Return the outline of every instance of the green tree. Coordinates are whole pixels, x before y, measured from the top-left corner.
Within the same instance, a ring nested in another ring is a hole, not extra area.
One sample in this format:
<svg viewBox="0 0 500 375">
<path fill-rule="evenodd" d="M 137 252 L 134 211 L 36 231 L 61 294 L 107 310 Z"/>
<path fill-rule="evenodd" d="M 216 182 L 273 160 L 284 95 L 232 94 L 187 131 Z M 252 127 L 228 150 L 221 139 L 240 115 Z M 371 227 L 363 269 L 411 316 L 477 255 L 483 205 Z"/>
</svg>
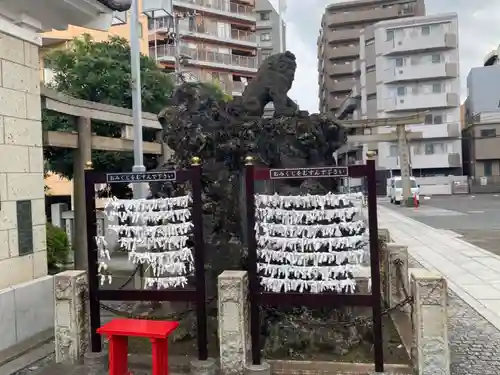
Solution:
<svg viewBox="0 0 500 375">
<path fill-rule="evenodd" d="M 54 71 L 54 80 L 51 86 L 56 90 L 77 98 L 132 109 L 130 49 L 127 40 L 113 36 L 108 41 L 98 42 L 94 41 L 88 34 L 73 40 L 67 48 L 53 51 L 46 56 L 46 65 Z M 171 76 L 163 72 L 154 60 L 146 56 L 141 56 L 142 109 L 146 112 L 158 113 L 164 107 L 167 97 L 172 93 L 174 86 Z M 117 152 L 93 151 L 92 158 L 94 169 L 98 171 L 114 172 L 129 171 L 133 164 L 133 153 Z M 45 148 L 45 155 L 48 168 L 69 178 L 73 178 L 73 151 L 68 149 L 52 148 Z M 44 130 L 71 131 L 75 130 L 74 124 L 69 117 L 44 110 L 43 117 Z M 120 137 L 121 131 L 119 124 L 108 123 L 100 121 L 92 121 L 92 131 L 97 135 L 112 137 Z M 144 128 L 144 141 L 154 140 L 154 132 Z M 154 158 L 145 157 L 146 167 L 154 167 L 156 163 Z"/>
</svg>

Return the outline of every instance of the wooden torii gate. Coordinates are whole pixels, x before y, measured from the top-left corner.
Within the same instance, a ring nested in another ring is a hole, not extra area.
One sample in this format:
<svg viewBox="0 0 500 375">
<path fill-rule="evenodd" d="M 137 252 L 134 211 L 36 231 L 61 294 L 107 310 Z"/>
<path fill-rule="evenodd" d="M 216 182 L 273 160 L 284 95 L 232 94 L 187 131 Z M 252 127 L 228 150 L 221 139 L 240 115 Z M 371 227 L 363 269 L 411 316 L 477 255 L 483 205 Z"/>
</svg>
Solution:
<svg viewBox="0 0 500 375">
<path fill-rule="evenodd" d="M 67 148 L 75 150 L 74 165 L 73 193 L 74 205 L 74 222 L 79 234 L 78 241 L 74 241 L 73 245 L 75 254 L 75 268 L 80 269 L 86 269 L 86 225 L 84 179 L 84 172 L 86 164 L 91 158 L 92 150 L 115 151 L 133 151 L 133 121 L 132 110 L 114 106 L 77 99 L 42 86 L 41 91 L 41 102 L 42 108 L 72 117 L 75 122 L 75 131 L 71 132 L 65 131 L 43 131 L 43 145 L 58 148 Z M 143 128 L 155 129 L 157 142 L 143 142 L 143 149 L 145 154 L 157 155 L 163 163 L 170 155 L 171 151 L 162 141 L 162 128 L 155 113 L 142 113 Z M 98 136 L 92 133 L 91 120 L 98 120 L 115 123 L 122 127 L 121 137 L 117 138 Z"/>
</svg>

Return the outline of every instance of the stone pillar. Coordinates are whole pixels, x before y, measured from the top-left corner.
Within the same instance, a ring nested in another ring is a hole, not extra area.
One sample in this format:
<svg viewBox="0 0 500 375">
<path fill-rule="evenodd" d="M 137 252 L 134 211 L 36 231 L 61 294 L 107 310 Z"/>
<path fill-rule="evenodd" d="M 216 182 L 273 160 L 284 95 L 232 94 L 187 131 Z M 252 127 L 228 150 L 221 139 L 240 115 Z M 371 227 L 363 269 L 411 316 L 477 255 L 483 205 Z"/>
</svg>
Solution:
<svg viewBox="0 0 500 375">
<path fill-rule="evenodd" d="M 424 269 L 412 269 L 411 274 L 411 292 L 414 297 L 414 305 L 412 314 L 413 328 L 413 340 L 411 352 L 412 362 L 417 375 L 437 374 L 442 375 L 450 375 L 450 355 L 448 337 L 448 326 L 447 299 L 448 293 L 446 280 L 442 275 L 428 271 Z"/>
<path fill-rule="evenodd" d="M 46 222 L 44 196 L 43 151 L 41 116 L 39 47 L 37 38 L 28 37 L 19 27 L 4 19 L 0 27 L 0 104 L 0 285 L 0 289 L 46 276 L 47 272 L 46 239 L 45 226 Z M 20 36 L 12 36 L 17 30 Z"/>
<path fill-rule="evenodd" d="M 74 177 L 73 181 L 74 213 L 74 228 L 78 228 L 78 240 L 73 242 L 75 269 L 87 269 L 87 243 L 86 220 L 86 208 L 84 178 L 84 172 L 87 162 L 91 161 L 92 151 L 91 140 L 92 136 L 91 127 L 91 122 L 90 118 L 81 117 L 77 118 L 78 144 L 78 148 L 74 154 Z"/>
<path fill-rule="evenodd" d="M 392 243 L 387 243 L 383 256 L 384 278 L 383 282 L 384 286 L 384 299 L 388 307 L 392 307 L 401 302 L 406 298 L 405 291 L 409 294 L 408 261 L 408 251 L 407 246 L 400 245 Z M 405 305 L 404 309 L 405 311 L 409 308 Z"/>
<path fill-rule="evenodd" d="M 246 271 L 224 271 L 218 278 L 218 296 L 220 359 L 220 369 L 222 375 L 240 375 L 244 373 L 246 364 L 250 362 L 250 350 L 251 346 L 250 337 L 250 326 L 248 296 L 248 275 Z"/>
<path fill-rule="evenodd" d="M 66 271 L 55 275 L 54 280 L 55 302 L 55 320 L 54 324 L 55 334 L 55 351 L 57 363 L 80 363 L 88 347 L 89 333 L 89 328 L 88 324 L 89 316 L 87 299 L 88 291 L 87 275 L 85 271 L 76 271 Z"/>
<path fill-rule="evenodd" d="M 390 233 L 388 229 L 384 228 L 378 228 L 378 235 L 379 239 L 383 241 L 388 243 L 391 242 Z"/>
</svg>

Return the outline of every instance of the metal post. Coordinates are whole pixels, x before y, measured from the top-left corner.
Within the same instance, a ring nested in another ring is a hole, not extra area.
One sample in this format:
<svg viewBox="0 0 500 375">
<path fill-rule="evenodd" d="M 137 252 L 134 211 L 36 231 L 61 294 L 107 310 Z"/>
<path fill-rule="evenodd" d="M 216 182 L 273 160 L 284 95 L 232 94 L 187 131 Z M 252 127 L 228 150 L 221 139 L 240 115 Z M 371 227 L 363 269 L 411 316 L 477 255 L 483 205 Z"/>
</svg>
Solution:
<svg viewBox="0 0 500 375">
<path fill-rule="evenodd" d="M 254 157 L 248 156 L 245 159 L 245 196 L 247 229 L 246 227 L 247 237 L 248 259 L 249 291 L 250 293 L 250 319 L 251 341 L 252 363 L 255 365 L 261 365 L 260 330 L 260 311 L 258 301 L 260 287 L 257 269 L 257 246 L 255 232 L 255 202 L 254 198 L 255 190 L 254 174 L 255 170 L 254 161 Z"/>
<path fill-rule="evenodd" d="M 196 310 L 197 328 L 198 350 L 198 359 L 204 361 L 208 359 L 207 328 L 206 290 L 205 273 L 205 264 L 204 253 L 205 255 L 203 232 L 203 218 L 202 185 L 202 171 L 201 160 L 198 156 L 191 159 L 191 169 L 192 197 L 193 201 L 192 206 L 193 233 L 194 237 L 195 265 L 196 287 Z"/>
<path fill-rule="evenodd" d="M 133 121 L 134 135 L 134 165 L 131 170 L 134 172 L 143 172 L 146 170 L 143 159 L 143 145 L 142 122 L 142 104 L 141 91 L 140 68 L 140 56 L 139 35 L 138 31 L 139 23 L 139 0 L 132 0 L 131 13 L 130 39 L 131 65 L 131 78 L 132 100 Z M 145 198 L 146 194 L 145 183 L 138 183 L 133 185 L 134 198 Z"/>
<path fill-rule="evenodd" d="M 378 374 L 384 372 L 383 338 L 382 315 L 382 300 L 381 289 L 380 266 L 380 258 L 378 232 L 377 203 L 376 192 L 376 183 L 375 152 L 369 151 L 367 154 L 367 171 L 366 175 L 367 185 L 368 207 L 369 244 L 370 248 L 370 264 L 372 288 L 372 298 L 373 296 L 372 307 L 373 330 L 374 350 L 375 370 Z"/>
<path fill-rule="evenodd" d="M 85 168 L 84 176 L 85 196 L 86 228 L 87 246 L 88 280 L 89 288 L 88 292 L 90 316 L 90 346 L 91 352 L 101 352 L 102 348 L 102 343 L 101 338 L 97 331 L 101 323 L 99 298 L 98 293 L 99 289 L 98 270 L 98 251 L 95 239 L 97 231 L 95 195 L 95 181 L 92 174 L 92 162 L 88 161 Z"/>
<path fill-rule="evenodd" d="M 403 195 L 403 199 L 402 204 L 409 206 L 413 206 L 411 190 L 410 177 L 409 153 L 408 142 L 406 136 L 406 132 L 405 125 L 401 124 L 396 127 L 398 139 L 398 144 L 400 164 L 402 187 Z"/>
</svg>

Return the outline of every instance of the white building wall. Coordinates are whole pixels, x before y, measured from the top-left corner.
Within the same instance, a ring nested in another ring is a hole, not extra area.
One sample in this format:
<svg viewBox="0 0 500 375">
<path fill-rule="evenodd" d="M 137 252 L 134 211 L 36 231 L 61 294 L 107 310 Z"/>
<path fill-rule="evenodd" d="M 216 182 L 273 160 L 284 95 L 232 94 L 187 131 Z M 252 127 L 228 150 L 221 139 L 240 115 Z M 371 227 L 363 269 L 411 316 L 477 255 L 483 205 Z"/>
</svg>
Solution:
<svg viewBox="0 0 500 375">
<path fill-rule="evenodd" d="M 377 117 L 381 118 L 406 116 L 412 113 L 426 111 L 428 115 L 424 124 L 407 126 L 407 130 L 423 133 L 423 139 L 410 142 L 411 161 L 413 169 L 444 168 L 455 168 L 461 166 L 460 99 L 460 88 L 458 42 L 458 22 L 456 14 L 447 14 L 380 22 L 375 26 Z M 378 164 L 381 169 L 399 169 L 396 143 L 380 142 L 378 146 Z M 366 91 L 362 88 L 362 112 L 366 112 Z M 378 133 L 394 132 L 394 128 L 379 128 Z M 361 69 L 363 87 L 364 69 Z M 460 165 L 455 161 L 460 159 Z"/>
</svg>

